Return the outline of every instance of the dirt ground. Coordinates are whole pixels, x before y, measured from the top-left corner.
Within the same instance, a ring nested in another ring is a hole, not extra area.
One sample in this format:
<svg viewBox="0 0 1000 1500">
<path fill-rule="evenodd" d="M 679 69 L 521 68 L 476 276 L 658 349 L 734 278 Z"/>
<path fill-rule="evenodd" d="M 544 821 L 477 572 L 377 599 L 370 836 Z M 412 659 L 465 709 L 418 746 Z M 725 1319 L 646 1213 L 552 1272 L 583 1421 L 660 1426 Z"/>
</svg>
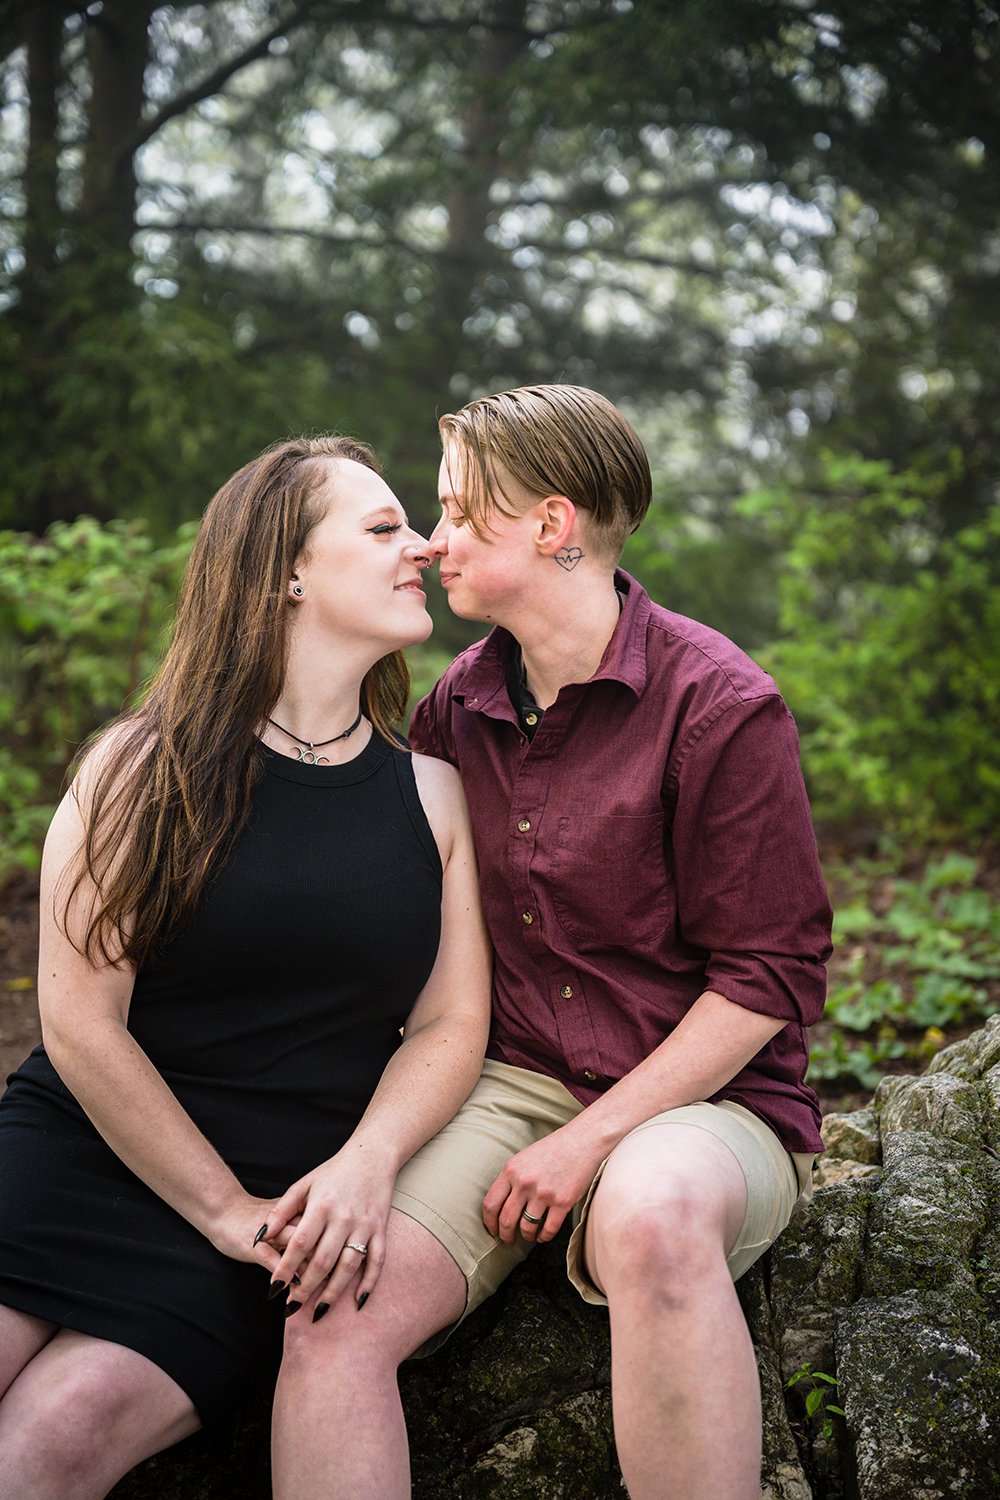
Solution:
<svg viewBox="0 0 1000 1500">
<path fill-rule="evenodd" d="M 23 1059 L 40 1038 L 36 991 L 38 915 L 38 891 L 36 878 L 23 877 L 4 887 L 0 893 L 0 1091 L 9 1074 Z"/>
</svg>

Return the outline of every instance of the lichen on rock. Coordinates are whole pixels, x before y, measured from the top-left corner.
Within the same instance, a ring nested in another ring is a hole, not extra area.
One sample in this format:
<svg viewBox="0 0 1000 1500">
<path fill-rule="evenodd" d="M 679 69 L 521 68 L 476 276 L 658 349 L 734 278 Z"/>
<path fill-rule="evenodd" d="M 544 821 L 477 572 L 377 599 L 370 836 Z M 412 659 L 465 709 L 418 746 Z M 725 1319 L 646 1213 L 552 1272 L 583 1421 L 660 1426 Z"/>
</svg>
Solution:
<svg viewBox="0 0 1000 1500">
<path fill-rule="evenodd" d="M 797 1209 L 784 1235 L 738 1286 L 757 1356 L 765 1424 L 761 1500 L 997 1500 L 1000 1482 L 1000 1017 L 944 1051 L 922 1076 L 884 1080 L 871 1106 L 824 1122 L 829 1157 L 812 1200 Z M 582 1303 L 564 1279 L 562 1242 L 538 1251 L 437 1354 L 404 1367 L 401 1386 L 412 1441 L 414 1500 L 623 1500 L 612 1435 L 607 1314 Z M 145 1463 L 114 1491 L 118 1500 L 268 1500 L 266 1402 L 231 1423 Z M 788 1388 L 790 1377 L 806 1369 L 831 1377 L 821 1409 L 807 1417 L 808 1377 Z"/>
</svg>

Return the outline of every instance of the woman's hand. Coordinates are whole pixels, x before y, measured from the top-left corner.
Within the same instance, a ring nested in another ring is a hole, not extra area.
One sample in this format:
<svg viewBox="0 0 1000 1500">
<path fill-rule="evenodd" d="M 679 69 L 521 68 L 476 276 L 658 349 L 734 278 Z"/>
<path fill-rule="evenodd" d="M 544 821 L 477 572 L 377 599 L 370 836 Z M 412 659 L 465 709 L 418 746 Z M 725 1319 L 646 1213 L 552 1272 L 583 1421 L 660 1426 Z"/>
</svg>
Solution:
<svg viewBox="0 0 1000 1500">
<path fill-rule="evenodd" d="M 221 1253 L 234 1260 L 256 1264 L 262 1262 L 257 1250 L 257 1237 L 260 1231 L 273 1217 L 278 1200 L 274 1198 L 264 1199 L 240 1192 L 239 1197 L 223 1211 L 207 1236 Z M 271 1254 L 277 1259 L 280 1251 L 272 1250 Z"/>
<path fill-rule="evenodd" d="M 354 1283 L 354 1297 L 359 1309 L 376 1284 L 384 1264 L 386 1231 L 394 1174 L 369 1151 L 362 1151 L 349 1142 L 341 1152 L 294 1183 L 260 1220 L 257 1228 L 268 1225 L 256 1246 L 255 1256 L 271 1273 L 272 1284 L 289 1286 L 288 1306 L 300 1306 L 319 1292 L 314 1321 Z"/>
</svg>

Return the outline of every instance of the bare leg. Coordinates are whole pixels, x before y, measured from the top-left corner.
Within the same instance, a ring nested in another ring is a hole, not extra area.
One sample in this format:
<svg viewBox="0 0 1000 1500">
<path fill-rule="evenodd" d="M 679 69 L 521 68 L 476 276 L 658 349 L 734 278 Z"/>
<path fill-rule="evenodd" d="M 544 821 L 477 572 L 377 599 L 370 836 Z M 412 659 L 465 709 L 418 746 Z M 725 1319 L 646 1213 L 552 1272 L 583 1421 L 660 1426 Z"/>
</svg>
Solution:
<svg viewBox="0 0 1000 1500">
<path fill-rule="evenodd" d="M 135 1464 L 197 1430 L 201 1423 L 189 1398 L 168 1375 L 144 1356 L 113 1343 L 62 1328 L 26 1363 L 0 1403 L 0 1495 L 18 1496 L 18 1500 L 100 1500 Z"/>
<path fill-rule="evenodd" d="M 0 1400 L 24 1368 L 57 1332 L 57 1325 L 5 1306 L 0 1306 Z"/>
<path fill-rule="evenodd" d="M 272 1455 L 274 1500 L 357 1500 L 357 1496 L 378 1495 L 380 1500 L 407 1500 L 411 1493 L 408 1442 L 397 1382 L 398 1365 L 437 1331 L 458 1320 L 466 1304 L 466 1281 L 450 1255 L 426 1229 L 394 1209 L 389 1218 L 385 1269 L 365 1308 L 358 1312 L 351 1287 L 318 1325 L 310 1322 L 316 1298 L 291 1317 L 286 1328 L 285 1353 L 275 1400 Z"/>
<path fill-rule="evenodd" d="M 761 1431 L 759 1384 L 751 1341 L 726 1264 L 726 1255 L 739 1233 L 746 1210 L 746 1187 L 739 1163 L 723 1142 L 699 1128 L 679 1124 L 650 1127 L 625 1140 L 611 1156 L 591 1207 L 584 1244 L 588 1269 L 609 1298 L 612 1342 L 612 1391 L 616 1439 L 622 1471 L 632 1500 L 759 1500 Z"/>
</svg>

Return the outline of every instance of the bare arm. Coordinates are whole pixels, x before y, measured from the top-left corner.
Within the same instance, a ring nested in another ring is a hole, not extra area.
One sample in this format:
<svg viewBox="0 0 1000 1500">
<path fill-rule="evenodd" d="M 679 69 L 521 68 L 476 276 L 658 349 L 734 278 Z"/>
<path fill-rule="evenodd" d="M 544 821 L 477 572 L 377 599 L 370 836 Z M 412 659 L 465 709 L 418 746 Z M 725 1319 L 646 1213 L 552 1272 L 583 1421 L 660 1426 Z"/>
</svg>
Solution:
<svg viewBox="0 0 1000 1500">
<path fill-rule="evenodd" d="M 740 1006 L 711 991 L 705 992 L 661 1045 L 615 1085 L 561 1129 L 510 1159 L 484 1199 L 484 1221 L 490 1232 L 513 1244 L 522 1212 L 530 1202 L 536 1215 L 541 1204 L 546 1208 L 545 1221 L 537 1236 L 540 1243 L 553 1238 L 572 1206 L 585 1194 L 598 1166 L 631 1129 L 660 1112 L 710 1097 L 731 1080 L 788 1022 Z"/>
<path fill-rule="evenodd" d="M 81 943 L 96 892 L 89 881 L 79 889 L 63 922 L 59 920 L 84 836 L 84 822 L 77 796 L 85 804 L 90 777 L 86 767 L 74 788 L 64 797 L 49 829 L 43 855 L 40 902 L 39 1005 L 44 1043 L 54 1067 L 112 1150 L 147 1185 L 201 1231 L 223 1252 L 241 1260 L 252 1260 L 252 1240 L 267 1205 L 248 1195 L 178 1102 L 149 1059 L 126 1029 L 135 975 L 131 967 L 93 966 L 73 945 L 66 931 Z"/>
<path fill-rule="evenodd" d="M 491 959 L 481 911 L 472 835 L 457 773 L 445 763 L 414 757 L 419 791 L 441 854 L 443 870 L 441 940 L 434 967 L 406 1022 L 403 1042 L 389 1062 L 360 1124 L 338 1153 L 292 1186 L 269 1217 L 268 1240 L 280 1235 L 295 1218 L 299 1220 L 282 1254 L 262 1243 L 257 1254 L 276 1280 L 288 1285 L 296 1273 L 301 1278 L 291 1297 L 300 1304 L 322 1285 L 324 1302 L 332 1303 L 354 1279 L 362 1259 L 355 1252 L 343 1253 L 348 1241 L 368 1246 L 363 1275 L 353 1290 L 358 1300 L 374 1288 L 385 1254 L 385 1229 L 395 1175 L 416 1149 L 451 1119 L 479 1078 L 489 1027 Z"/>
</svg>

